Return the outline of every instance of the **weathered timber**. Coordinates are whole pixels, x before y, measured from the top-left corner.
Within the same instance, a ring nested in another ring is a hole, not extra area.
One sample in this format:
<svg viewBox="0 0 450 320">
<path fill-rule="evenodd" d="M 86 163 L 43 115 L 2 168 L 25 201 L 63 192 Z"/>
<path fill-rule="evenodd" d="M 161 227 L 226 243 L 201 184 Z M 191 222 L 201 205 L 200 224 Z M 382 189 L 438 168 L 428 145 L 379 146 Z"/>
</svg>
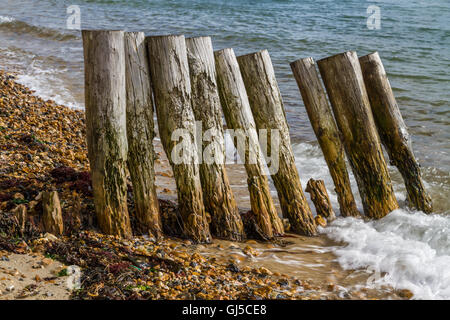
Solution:
<svg viewBox="0 0 450 320">
<path fill-rule="evenodd" d="M 27 209 L 26 205 L 22 204 L 21 204 L 17 206 L 12 212 L 17 219 L 18 225 L 20 228 L 20 233 L 22 237 L 24 234 L 26 223 L 28 218 Z"/>
<path fill-rule="evenodd" d="M 95 208 L 99 225 L 104 233 L 127 237 L 132 235 L 128 213 L 127 202 L 127 154 L 128 150 L 126 132 L 126 106 L 125 73 L 124 31 L 91 31 L 83 30 L 82 34 L 83 38 L 85 70 L 85 86 L 86 130 L 88 151 L 92 180 Z"/>
<path fill-rule="evenodd" d="M 410 136 L 401 114 L 400 110 L 395 98 L 386 73 L 378 52 L 377 52 L 359 58 L 365 84 L 370 102 L 373 114 L 380 138 L 386 149 L 390 159 L 390 162 L 398 168 L 404 180 L 407 191 L 407 201 L 409 206 L 428 213 L 432 213 L 432 201 L 422 182 L 420 166 L 416 160 L 412 149 Z"/>
<path fill-rule="evenodd" d="M 42 192 L 42 204 L 43 214 L 42 219 L 45 233 L 46 231 L 55 235 L 62 235 L 64 229 L 63 225 L 62 212 L 60 202 L 57 191 L 52 191 L 48 192 Z"/>
<path fill-rule="evenodd" d="M 335 219 L 335 215 L 323 180 L 314 180 L 312 177 L 308 182 L 305 191 L 309 193 L 312 201 L 314 204 L 316 209 L 316 213 L 326 218 L 330 222 Z"/>
<path fill-rule="evenodd" d="M 379 138 L 371 110 L 361 70 L 356 52 L 347 52 L 320 60 L 318 64 L 333 110 L 337 125 L 341 133 L 347 155 L 357 182 L 366 216 L 373 218 L 381 218 L 398 207 L 387 166 L 383 155 Z"/>
<path fill-rule="evenodd" d="M 317 69 L 313 58 L 298 59 L 290 65 L 302 96 L 309 119 L 322 151 L 334 183 L 340 209 L 341 216 L 352 216 L 356 217 L 360 215 L 355 202 L 345 161 L 345 152 L 340 137 L 338 129 L 334 120 L 330 106 L 329 106 L 325 91 L 321 83 Z"/>
<path fill-rule="evenodd" d="M 235 139 L 233 140 L 246 169 L 248 179 L 247 179 L 250 196 L 251 208 L 256 217 L 260 229 L 259 233 L 264 237 L 269 239 L 276 235 L 282 235 L 284 231 L 282 222 L 278 215 L 271 196 L 267 177 L 263 171 L 263 164 L 255 123 L 251 111 L 245 87 L 233 49 L 229 48 L 214 52 L 216 65 L 219 94 L 226 121 L 228 128 L 234 129 Z M 242 147 L 243 142 L 248 142 L 247 147 Z"/>
<path fill-rule="evenodd" d="M 237 241 L 243 240 L 245 236 L 242 222 L 234 196 L 230 186 L 224 163 L 224 139 L 221 106 L 217 87 L 215 65 L 211 37 L 186 38 L 187 51 L 191 84 L 192 106 L 196 120 L 201 123 L 203 141 L 198 141 L 197 147 L 202 154 L 202 161 L 200 165 L 200 175 L 203 193 L 203 198 L 206 210 L 211 216 L 211 231 L 215 237 Z"/>
<path fill-rule="evenodd" d="M 184 234 L 195 242 L 211 242 L 211 237 L 203 200 L 195 139 L 195 119 L 191 104 L 191 89 L 185 40 L 184 36 L 167 35 L 147 37 L 151 76 L 155 101 L 159 132 L 162 144 L 173 170 L 177 188 L 179 209 L 183 220 Z"/>
<path fill-rule="evenodd" d="M 158 202 L 155 185 L 155 178 L 154 165 L 155 153 L 153 147 L 154 130 L 153 109 L 153 101 L 148 62 L 147 49 L 145 43 L 145 36 L 143 32 L 126 32 L 125 37 L 126 86 L 127 99 L 126 104 L 127 134 L 128 142 L 128 166 L 133 187 L 133 193 L 137 220 L 139 224 L 138 228 L 141 232 L 148 233 L 157 238 L 162 235 L 162 229 Z"/>
<path fill-rule="evenodd" d="M 283 215 L 289 219 L 292 231 L 309 236 L 316 235 L 316 228 L 312 214 L 302 188 L 291 146 L 289 131 L 282 99 L 271 60 L 267 49 L 259 52 L 244 55 L 237 58 L 255 122 L 259 133 L 267 132 L 266 150 L 270 157 L 270 172 L 276 188 Z"/>
</svg>

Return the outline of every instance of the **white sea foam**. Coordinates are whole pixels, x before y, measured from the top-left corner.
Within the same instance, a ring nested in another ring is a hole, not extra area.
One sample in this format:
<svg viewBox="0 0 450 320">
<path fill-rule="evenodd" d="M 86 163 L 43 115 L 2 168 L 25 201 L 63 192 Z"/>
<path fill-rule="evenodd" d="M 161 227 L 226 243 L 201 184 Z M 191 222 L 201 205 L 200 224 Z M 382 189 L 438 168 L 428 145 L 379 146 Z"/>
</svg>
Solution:
<svg viewBox="0 0 450 320">
<path fill-rule="evenodd" d="M 333 250 L 341 266 L 346 269 L 365 269 L 384 275 L 375 281 L 374 285 L 388 284 L 399 289 L 408 289 L 412 291 L 415 299 L 450 299 L 450 215 L 427 215 L 421 212 L 399 209 L 377 221 L 365 222 L 361 219 L 349 218 L 338 218 L 326 228 L 319 229 L 330 238 L 347 244 L 340 246 L 335 246 Z M 319 147 L 305 143 L 301 143 L 293 146 L 297 164 L 304 185 L 310 177 L 324 180 L 328 190 L 334 209 L 338 207 L 331 177 Z M 357 201 L 358 207 L 362 210 L 355 179 L 349 171 L 353 192 Z M 405 200 L 404 187 L 394 184 L 398 201 Z"/>
</svg>

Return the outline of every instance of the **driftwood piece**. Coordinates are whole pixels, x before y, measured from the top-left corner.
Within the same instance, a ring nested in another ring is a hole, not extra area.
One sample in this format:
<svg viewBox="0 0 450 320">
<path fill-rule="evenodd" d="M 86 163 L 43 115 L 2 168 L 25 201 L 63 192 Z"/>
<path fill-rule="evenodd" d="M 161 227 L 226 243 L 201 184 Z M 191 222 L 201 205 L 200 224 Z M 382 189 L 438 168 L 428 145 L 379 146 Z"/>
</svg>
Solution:
<svg viewBox="0 0 450 320">
<path fill-rule="evenodd" d="M 45 232 L 51 233 L 57 236 L 62 234 L 64 229 L 63 225 L 62 212 L 60 202 L 57 191 L 51 191 L 49 192 L 43 192 L 42 195 L 42 219 Z"/>
<path fill-rule="evenodd" d="M 244 84 L 233 49 L 229 48 L 214 52 L 215 58 L 219 91 L 220 99 L 228 128 L 233 129 L 236 139 L 233 140 L 241 158 L 244 163 L 248 178 L 248 188 L 250 195 L 251 208 L 256 217 L 260 229 L 265 238 L 269 239 L 276 235 L 282 235 L 284 231 L 282 222 L 278 215 L 271 196 L 267 177 L 264 173 L 259 143 L 255 125 Z M 248 147 L 243 148 L 239 141 L 242 143 L 248 140 Z"/>
<path fill-rule="evenodd" d="M 184 36 L 169 35 L 171 36 L 159 36 L 147 37 L 151 76 L 153 87 L 158 124 L 161 141 L 166 154 L 172 167 L 176 183 L 180 213 L 183 219 L 184 231 L 185 235 L 195 242 L 211 242 L 211 237 L 203 200 L 199 171 L 197 149 L 195 141 L 195 120 L 191 102 L 191 89 L 185 40 Z"/>
<path fill-rule="evenodd" d="M 340 139 L 339 132 L 333 117 L 331 109 L 328 103 L 325 91 L 320 81 L 319 75 L 313 58 L 306 58 L 297 60 L 291 63 L 291 68 L 302 96 L 307 114 L 322 151 L 334 183 L 340 209 L 341 216 L 360 216 L 352 191 L 348 172 L 345 161 L 345 153 L 344 148 Z"/>
<path fill-rule="evenodd" d="M 371 110 L 358 59 L 356 52 L 346 52 L 334 56 L 319 60 L 318 65 L 331 103 L 338 127 L 342 135 L 343 143 L 350 163 L 358 185 L 365 213 L 369 218 L 381 218 L 398 207 L 387 166 L 383 155 L 379 138 Z"/>
<path fill-rule="evenodd" d="M 305 191 L 309 193 L 312 201 L 314 204 L 316 209 L 316 213 L 326 218 L 328 222 L 333 221 L 336 217 L 334 212 L 323 180 L 314 180 L 312 177 L 308 182 Z"/>
<path fill-rule="evenodd" d="M 200 165 L 200 175 L 203 193 L 203 198 L 206 210 L 211 216 L 211 231 L 215 237 L 237 241 L 243 240 L 245 236 L 242 222 L 234 196 L 230 186 L 223 159 L 225 158 L 224 147 L 224 139 L 221 106 L 217 87 L 215 65 L 211 37 L 186 38 L 187 51 L 191 84 L 192 106 L 196 120 L 201 122 L 202 141 L 198 141 L 198 148 L 202 158 Z"/>
<path fill-rule="evenodd" d="M 83 30 L 82 34 L 84 50 L 85 74 L 85 85 L 86 131 L 95 207 L 98 222 L 101 229 L 104 233 L 127 237 L 131 236 L 131 230 L 127 205 L 127 186 L 126 182 L 127 170 L 126 106 L 125 73 L 124 31 L 91 31 Z"/>
<path fill-rule="evenodd" d="M 148 63 L 147 50 L 145 43 L 145 37 L 143 32 L 133 32 L 129 33 L 125 33 L 125 51 L 127 104 L 126 108 L 127 128 L 128 150 L 128 166 L 133 187 L 133 192 L 136 211 L 136 217 L 139 224 L 138 228 L 141 232 L 148 233 L 157 238 L 161 236 L 162 232 L 161 222 L 158 201 L 156 191 L 154 165 L 155 153 L 153 148 L 154 128 L 152 91 L 150 83 L 150 75 Z"/>
<path fill-rule="evenodd" d="M 241 56 L 237 58 L 255 122 L 261 138 L 261 130 L 266 130 L 267 134 L 266 149 L 266 154 L 270 154 L 270 172 L 276 188 L 282 211 L 284 216 L 289 218 L 292 231 L 309 236 L 316 235 L 316 228 L 310 208 L 303 192 L 291 145 L 289 131 L 282 99 L 271 60 L 267 50 Z"/>
<path fill-rule="evenodd" d="M 409 206 L 428 213 L 432 213 L 432 201 L 422 182 L 420 166 L 416 160 L 412 149 L 410 137 L 394 95 L 378 52 L 364 56 L 359 59 L 372 111 L 381 140 L 385 147 L 390 158 L 390 162 L 398 168 L 404 180 L 407 191 L 407 201 Z"/>
</svg>

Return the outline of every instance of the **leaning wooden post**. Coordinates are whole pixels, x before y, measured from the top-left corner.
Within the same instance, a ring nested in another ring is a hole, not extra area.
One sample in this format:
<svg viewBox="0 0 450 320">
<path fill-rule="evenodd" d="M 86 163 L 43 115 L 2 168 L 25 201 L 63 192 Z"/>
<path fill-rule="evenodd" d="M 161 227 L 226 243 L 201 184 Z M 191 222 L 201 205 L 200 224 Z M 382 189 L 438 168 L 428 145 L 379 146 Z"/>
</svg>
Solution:
<svg viewBox="0 0 450 320">
<path fill-rule="evenodd" d="M 270 138 L 270 142 L 266 142 L 267 155 L 270 155 L 270 172 L 276 188 L 282 211 L 284 216 L 288 217 L 292 231 L 309 236 L 315 235 L 317 231 L 311 211 L 303 191 L 291 146 L 288 124 L 287 123 L 282 99 L 271 60 L 267 49 L 259 52 L 248 54 L 237 58 L 255 122 L 261 136 L 265 131 Z"/>
<path fill-rule="evenodd" d="M 224 167 L 225 160 L 222 115 L 217 85 L 213 49 L 210 37 L 198 37 L 186 39 L 187 50 L 192 92 L 192 106 L 196 120 L 201 122 L 203 141 L 199 141 L 198 148 L 203 155 L 200 167 L 200 172 L 205 208 L 211 215 L 211 231 L 215 237 L 237 241 L 242 241 L 245 237 L 243 225 L 235 199 L 229 183 L 228 177 Z"/>
<path fill-rule="evenodd" d="M 183 221 L 185 235 L 195 242 L 210 242 L 211 238 L 203 200 L 198 164 L 197 151 L 195 140 L 195 119 L 191 104 L 191 89 L 185 40 L 184 36 L 169 35 L 171 36 L 158 36 L 148 37 L 148 48 L 151 74 L 160 136 L 163 147 L 173 169 L 177 187 L 179 208 Z"/>
<path fill-rule="evenodd" d="M 220 99 L 228 127 L 234 130 L 236 139 L 233 140 L 246 169 L 248 177 L 248 186 L 252 211 L 256 216 L 258 225 L 262 234 L 267 238 L 271 238 L 275 235 L 282 235 L 284 231 L 282 222 L 278 215 L 271 196 L 267 178 L 263 171 L 263 161 L 260 155 L 260 148 L 255 124 L 242 78 L 237 60 L 233 50 L 229 48 L 221 50 L 215 52 L 215 58 Z M 248 141 L 249 148 L 244 149 L 245 141 Z"/>
<path fill-rule="evenodd" d="M 124 31 L 90 31 L 84 30 L 82 33 L 84 50 L 85 72 L 85 86 L 86 130 L 88 151 L 92 180 L 95 207 L 100 228 L 104 233 L 127 237 L 131 237 L 131 230 L 127 205 L 127 162 L 126 111 L 124 35 Z"/>
<path fill-rule="evenodd" d="M 150 74 L 148 64 L 147 49 L 145 43 L 145 36 L 143 32 L 126 32 L 125 37 L 126 85 L 127 97 L 127 127 L 128 149 L 128 166 L 133 187 L 133 192 L 136 211 L 136 216 L 139 223 L 139 229 L 143 232 L 147 232 L 151 235 L 157 238 L 162 235 L 162 229 L 159 210 L 159 206 L 156 192 L 155 183 L 154 162 L 155 154 L 153 149 L 154 127 L 152 90 L 150 84 Z"/>
<path fill-rule="evenodd" d="M 357 181 L 365 213 L 369 218 L 381 218 L 398 207 L 387 166 L 382 151 L 380 141 L 375 125 L 356 52 L 351 51 L 326 58 L 318 61 L 318 66 L 328 93 L 335 117 L 342 136 L 345 149 Z"/>
<path fill-rule="evenodd" d="M 385 147 L 389 156 L 391 163 L 395 165 L 399 170 L 405 182 L 408 198 L 407 196 L 409 206 L 428 213 L 432 213 L 432 201 L 423 184 L 421 177 L 420 165 L 416 160 L 412 150 L 410 138 L 407 128 L 404 122 L 379 55 L 376 52 L 371 54 L 364 56 L 359 59 L 366 87 L 375 121 L 381 140 Z"/>
<path fill-rule="evenodd" d="M 360 215 L 355 202 L 345 161 L 344 148 L 342 144 L 336 124 L 333 117 L 332 112 L 327 100 L 326 94 L 320 80 L 318 72 L 313 58 L 298 59 L 290 64 L 292 70 L 303 99 L 306 110 L 311 124 L 321 148 L 332 178 L 334 183 L 340 209 L 341 215 L 345 217 L 350 216 L 356 217 Z"/>
</svg>

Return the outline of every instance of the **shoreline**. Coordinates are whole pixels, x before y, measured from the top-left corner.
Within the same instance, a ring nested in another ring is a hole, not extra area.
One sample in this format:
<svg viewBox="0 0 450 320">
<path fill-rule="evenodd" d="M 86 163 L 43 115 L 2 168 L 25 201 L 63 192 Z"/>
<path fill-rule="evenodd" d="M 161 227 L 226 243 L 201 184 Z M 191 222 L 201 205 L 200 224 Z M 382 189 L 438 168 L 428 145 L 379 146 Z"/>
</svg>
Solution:
<svg viewBox="0 0 450 320">
<path fill-rule="evenodd" d="M 411 297 L 389 288 L 379 289 L 366 289 L 363 285 L 370 275 L 364 271 L 344 271 L 334 260 L 334 255 L 323 248 L 334 244 L 325 235 L 309 238 L 290 234 L 284 238 L 288 244 L 261 243 L 253 240 L 237 243 L 215 239 L 211 245 L 195 245 L 186 240 L 167 237 L 160 243 L 138 236 L 131 240 L 120 240 L 93 232 L 95 220 L 89 179 L 84 178 L 89 171 L 84 134 L 84 111 L 72 109 L 35 96 L 33 91 L 15 82 L 15 75 L 0 71 L 0 185 L 0 214 L 10 213 L 22 204 L 30 212 L 34 211 L 35 198 L 42 190 L 57 190 L 61 201 L 64 219 L 72 235 L 64 236 L 61 241 L 38 241 L 42 236 L 29 237 L 24 254 L 44 253 L 66 264 L 81 264 L 85 281 L 90 286 L 73 294 L 71 298 L 88 299 L 110 298 L 131 299 L 184 299 L 188 298 L 219 299 L 400 299 Z M 154 141 L 158 158 L 155 163 L 155 170 L 158 198 L 171 201 L 176 200 L 176 191 L 172 172 L 159 142 Z M 238 165 L 231 165 L 229 178 L 240 209 L 247 207 L 247 193 Z M 128 282 L 95 284 L 88 276 L 103 265 L 102 277 L 113 274 L 111 267 L 119 274 L 130 269 L 134 272 Z M 103 262 L 79 249 L 83 240 L 95 252 L 106 246 L 110 253 Z M 4 249 L 7 242 L 4 238 L 0 243 L 0 248 L 5 256 L 18 249 L 12 243 L 10 251 Z M 175 283 L 180 276 L 186 282 L 168 287 L 165 283 Z M 158 266 L 160 271 L 141 274 L 145 270 Z M 154 266 L 148 267 L 148 262 L 140 262 L 135 259 L 154 261 Z M 174 264 L 187 270 L 173 270 Z M 54 171 L 58 167 L 69 168 L 64 171 Z M 205 284 L 211 292 L 203 292 Z M 0 267 L 8 262 L 0 261 Z M 278 201 L 274 198 L 278 210 Z"/>
</svg>

